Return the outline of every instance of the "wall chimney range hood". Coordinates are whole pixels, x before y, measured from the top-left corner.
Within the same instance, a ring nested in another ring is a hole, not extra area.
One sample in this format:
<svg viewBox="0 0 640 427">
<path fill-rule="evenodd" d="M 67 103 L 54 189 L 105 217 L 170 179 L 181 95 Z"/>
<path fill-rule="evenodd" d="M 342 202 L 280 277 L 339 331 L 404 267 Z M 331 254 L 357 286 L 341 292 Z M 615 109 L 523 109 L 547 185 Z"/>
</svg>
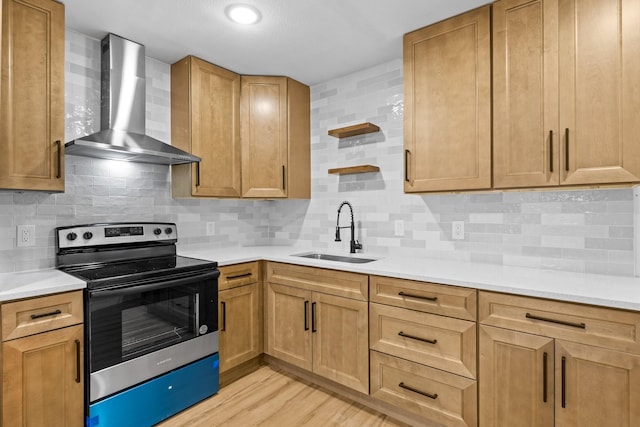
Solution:
<svg viewBox="0 0 640 427">
<path fill-rule="evenodd" d="M 101 76 L 101 131 L 66 143 L 65 148 L 66 154 L 145 163 L 162 164 L 166 165 L 199 162 L 200 158 L 149 136 L 145 135 L 145 104 L 146 100 L 145 73 L 145 51 L 144 46 L 113 34 L 108 34 L 102 41 Z"/>
</svg>

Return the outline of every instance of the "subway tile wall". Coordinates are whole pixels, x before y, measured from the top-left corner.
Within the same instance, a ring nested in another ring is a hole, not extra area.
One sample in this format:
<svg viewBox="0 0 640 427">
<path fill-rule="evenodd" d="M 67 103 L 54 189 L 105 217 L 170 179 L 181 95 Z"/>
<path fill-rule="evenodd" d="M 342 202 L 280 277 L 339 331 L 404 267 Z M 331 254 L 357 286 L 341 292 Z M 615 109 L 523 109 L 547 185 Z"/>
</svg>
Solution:
<svg viewBox="0 0 640 427">
<path fill-rule="evenodd" d="M 0 190 L 0 273 L 50 267 L 55 263 L 53 227 L 87 222 L 143 220 L 177 222 L 182 246 L 201 245 L 230 246 L 264 244 L 302 246 L 348 252 L 349 229 L 342 230 L 342 243 L 334 242 L 337 208 L 344 199 L 352 202 L 357 225 L 356 236 L 363 244 L 365 253 L 422 256 L 438 259 L 452 259 L 619 275 L 634 275 L 634 265 L 640 265 L 640 255 L 633 252 L 640 238 L 640 189 L 485 193 L 438 195 L 404 195 L 402 188 L 402 130 L 403 110 L 402 61 L 398 59 L 312 87 L 312 199 L 273 201 L 172 199 L 169 166 L 124 163 L 73 156 L 66 156 L 66 191 L 60 194 Z M 70 30 L 66 33 L 66 141 L 99 130 L 100 66 L 99 41 Z M 147 58 L 147 132 L 157 138 L 170 142 L 170 65 Z M 342 139 L 327 136 L 327 130 L 369 120 L 382 128 L 378 133 Z M 36 224 L 36 247 L 15 248 L 15 225 Z M 379 173 L 340 176 L 326 174 L 329 168 L 371 163 L 380 167 Z M 465 221 L 465 240 L 451 240 L 451 221 Z M 215 236 L 205 236 L 206 222 L 215 222 Z M 395 221 L 404 222 L 404 236 L 395 236 Z M 344 207 L 339 222 L 348 226 L 349 211 Z"/>
</svg>

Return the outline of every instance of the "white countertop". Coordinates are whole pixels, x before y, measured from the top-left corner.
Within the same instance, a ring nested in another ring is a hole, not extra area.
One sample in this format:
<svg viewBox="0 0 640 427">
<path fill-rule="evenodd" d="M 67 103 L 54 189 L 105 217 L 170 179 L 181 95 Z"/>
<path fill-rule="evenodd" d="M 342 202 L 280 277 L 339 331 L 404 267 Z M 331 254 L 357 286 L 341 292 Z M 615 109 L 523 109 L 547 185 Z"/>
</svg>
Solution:
<svg viewBox="0 0 640 427">
<path fill-rule="evenodd" d="M 640 311 L 640 278 L 590 274 L 465 262 L 447 261 L 425 258 L 393 257 L 385 257 L 369 263 L 359 264 L 320 260 L 290 256 L 294 254 L 313 252 L 314 250 L 292 247 L 265 246 L 261 247 L 215 248 L 207 249 L 178 251 L 180 255 L 217 261 L 220 266 L 259 260 L 266 260 L 368 274 L 386 276 L 437 283 L 470 287 L 486 290 L 538 297 Z M 366 254 L 356 254 L 357 257 L 380 258 Z"/>
<path fill-rule="evenodd" d="M 310 249 L 278 246 L 262 246 L 258 247 L 210 248 L 177 250 L 180 255 L 215 261 L 221 266 L 260 260 L 265 260 L 367 274 L 393 277 L 444 284 L 470 287 L 487 290 L 640 311 L 640 278 L 589 274 L 464 262 L 447 261 L 425 258 L 396 257 L 392 256 L 381 258 L 369 263 L 355 264 L 296 257 L 291 254 L 314 252 Z M 55 269 L 40 270 L 0 274 L 0 302 L 80 289 L 86 286 L 85 282 Z M 380 258 L 366 254 L 357 254 L 356 257 Z"/>
<path fill-rule="evenodd" d="M 85 282 L 72 276 L 52 268 L 51 269 L 6 273 L 0 274 L 0 302 L 44 295 L 81 289 L 87 287 Z"/>
</svg>

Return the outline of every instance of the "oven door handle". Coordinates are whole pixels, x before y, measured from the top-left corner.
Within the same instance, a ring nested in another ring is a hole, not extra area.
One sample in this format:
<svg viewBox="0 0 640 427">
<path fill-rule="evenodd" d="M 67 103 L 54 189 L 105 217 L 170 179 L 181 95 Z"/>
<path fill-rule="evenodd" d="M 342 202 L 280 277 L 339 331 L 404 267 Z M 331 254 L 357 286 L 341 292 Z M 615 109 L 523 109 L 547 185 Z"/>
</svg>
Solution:
<svg viewBox="0 0 640 427">
<path fill-rule="evenodd" d="M 219 271 L 214 271 L 185 277 L 175 278 L 168 280 L 164 280 L 142 285 L 136 285 L 135 282 L 124 285 L 120 285 L 92 290 L 88 291 L 91 297 L 109 297 L 127 295 L 157 290 L 165 288 L 186 285 L 201 281 L 217 279 L 219 275 Z"/>
</svg>

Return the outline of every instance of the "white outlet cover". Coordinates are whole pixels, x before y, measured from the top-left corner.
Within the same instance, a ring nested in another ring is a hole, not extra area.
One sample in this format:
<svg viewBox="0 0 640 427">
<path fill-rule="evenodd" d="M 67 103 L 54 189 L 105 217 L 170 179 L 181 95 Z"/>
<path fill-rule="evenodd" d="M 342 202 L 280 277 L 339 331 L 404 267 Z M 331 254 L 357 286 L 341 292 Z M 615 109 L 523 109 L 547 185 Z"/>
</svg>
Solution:
<svg viewBox="0 0 640 427">
<path fill-rule="evenodd" d="M 206 234 L 207 236 L 211 236 L 215 235 L 215 222 L 207 222 L 206 225 Z"/>
<path fill-rule="evenodd" d="M 18 225 L 16 229 L 16 247 L 26 247 L 35 245 L 35 225 Z"/>
<path fill-rule="evenodd" d="M 394 235 L 400 237 L 404 236 L 405 232 L 404 221 L 402 220 L 395 220 L 394 223 Z"/>
<path fill-rule="evenodd" d="M 464 221 L 452 221 L 452 239 L 455 240 L 464 240 Z"/>
</svg>

